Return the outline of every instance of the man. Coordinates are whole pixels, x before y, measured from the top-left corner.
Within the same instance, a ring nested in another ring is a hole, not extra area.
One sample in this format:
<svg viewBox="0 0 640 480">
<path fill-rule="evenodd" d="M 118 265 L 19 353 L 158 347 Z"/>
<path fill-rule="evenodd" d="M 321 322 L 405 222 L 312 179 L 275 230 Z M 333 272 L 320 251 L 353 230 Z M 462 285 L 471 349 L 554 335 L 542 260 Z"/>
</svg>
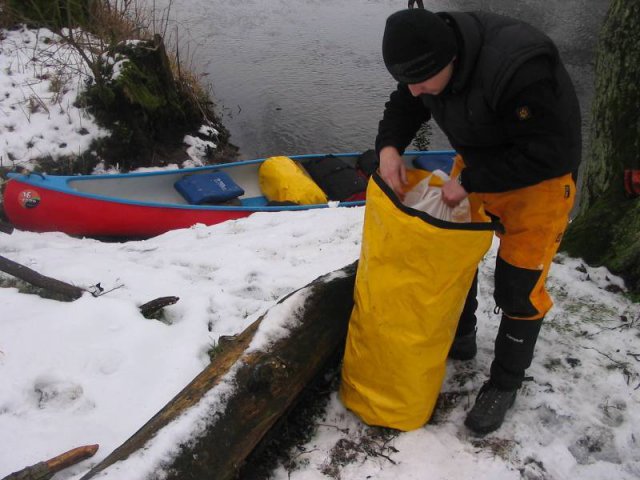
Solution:
<svg viewBox="0 0 640 480">
<path fill-rule="evenodd" d="M 547 36 L 524 22 L 490 13 L 478 12 L 434 13 L 421 9 L 408 9 L 393 14 L 387 20 L 383 41 L 383 56 L 386 67 L 399 84 L 387 103 L 376 141 L 381 177 L 402 198 L 406 181 L 405 167 L 400 157 L 422 124 L 431 118 L 435 119 L 455 150 L 462 155 L 466 166 L 460 176 L 449 181 L 442 188 L 442 200 L 452 208 L 473 192 L 481 198 L 487 214 L 499 218 L 504 227 L 496 264 L 494 299 L 502 313 L 489 380 L 482 387 L 465 421 L 466 426 L 478 434 L 486 434 L 500 427 L 532 362 L 534 349 L 543 318 L 553 304 L 544 287 L 550 265 L 566 226 L 575 195 L 575 178 L 581 155 L 581 123 L 578 103 L 573 86 L 553 43 Z M 452 359 L 467 360 L 476 356 L 477 274 L 467 299 L 449 355 Z"/>
</svg>

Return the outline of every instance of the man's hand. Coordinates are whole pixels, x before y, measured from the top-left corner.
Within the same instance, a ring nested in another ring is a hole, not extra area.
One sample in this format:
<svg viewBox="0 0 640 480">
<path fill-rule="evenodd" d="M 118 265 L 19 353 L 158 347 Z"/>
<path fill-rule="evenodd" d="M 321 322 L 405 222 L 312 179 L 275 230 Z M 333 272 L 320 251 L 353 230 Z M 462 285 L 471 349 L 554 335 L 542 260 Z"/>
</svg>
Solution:
<svg viewBox="0 0 640 480">
<path fill-rule="evenodd" d="M 396 194 L 401 199 L 403 199 L 405 194 L 404 187 L 407 185 L 406 168 L 401 156 L 395 147 L 387 146 L 380 151 L 380 174 L 382 178 L 387 184 Z"/>
<path fill-rule="evenodd" d="M 457 178 L 455 178 L 446 182 L 442 187 L 441 192 L 443 202 L 448 206 L 452 208 L 457 206 L 468 196 L 468 192 L 458 183 Z"/>
</svg>

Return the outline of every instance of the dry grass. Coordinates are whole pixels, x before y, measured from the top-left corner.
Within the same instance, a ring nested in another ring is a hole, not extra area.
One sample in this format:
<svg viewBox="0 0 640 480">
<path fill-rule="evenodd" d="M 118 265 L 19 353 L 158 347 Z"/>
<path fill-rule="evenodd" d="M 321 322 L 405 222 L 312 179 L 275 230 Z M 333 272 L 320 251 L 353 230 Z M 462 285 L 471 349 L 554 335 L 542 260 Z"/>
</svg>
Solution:
<svg viewBox="0 0 640 480">
<path fill-rule="evenodd" d="M 98 37 L 107 41 L 111 44 L 116 44 L 126 40 L 148 40 L 153 37 L 150 28 L 149 13 L 145 10 L 144 5 L 138 2 L 126 1 L 115 1 L 109 2 L 101 1 L 93 4 L 91 16 L 90 30 Z"/>
<path fill-rule="evenodd" d="M 104 56 L 114 50 L 115 46 L 125 41 L 150 40 L 156 35 L 160 35 L 167 45 L 167 52 L 174 79 L 179 86 L 183 94 L 187 95 L 194 103 L 200 106 L 203 116 L 207 116 L 209 109 L 209 96 L 206 88 L 200 83 L 200 78 L 193 70 L 191 65 L 185 65 L 183 59 L 189 60 L 189 55 L 181 55 L 178 45 L 178 30 L 168 33 L 172 6 L 171 0 L 164 9 L 155 9 L 155 2 L 147 0 L 94 0 L 91 4 L 89 20 L 79 28 L 68 29 L 64 28 L 53 28 L 53 30 L 78 51 L 99 85 L 102 81 Z M 48 19 L 42 18 L 28 19 L 9 7 L 8 0 L 0 0 L 0 28 L 8 28 L 24 21 L 34 25 L 49 25 Z M 35 5 L 36 0 L 24 0 L 24 5 Z"/>
</svg>

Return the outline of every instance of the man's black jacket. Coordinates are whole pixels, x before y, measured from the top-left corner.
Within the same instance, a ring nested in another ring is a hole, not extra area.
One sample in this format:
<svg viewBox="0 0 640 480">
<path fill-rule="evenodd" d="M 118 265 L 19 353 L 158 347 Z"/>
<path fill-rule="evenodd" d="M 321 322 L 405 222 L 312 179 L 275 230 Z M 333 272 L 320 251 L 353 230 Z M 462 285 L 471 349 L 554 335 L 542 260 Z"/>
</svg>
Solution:
<svg viewBox="0 0 640 480">
<path fill-rule="evenodd" d="M 453 148 L 462 155 L 467 166 L 461 177 L 463 187 L 469 192 L 502 192 L 527 186 L 568 173 L 576 174 L 581 157 L 581 124 L 579 106 L 573 85 L 559 58 L 556 47 L 547 36 L 525 23 L 507 17 L 482 12 L 438 14 L 455 30 L 458 43 L 458 55 L 454 63 L 454 74 L 445 91 L 438 96 L 424 95 L 413 97 L 405 84 L 399 84 L 387 103 L 376 141 L 377 152 L 386 146 L 395 146 L 401 154 L 410 143 L 422 123 L 433 117 L 447 136 Z"/>
</svg>

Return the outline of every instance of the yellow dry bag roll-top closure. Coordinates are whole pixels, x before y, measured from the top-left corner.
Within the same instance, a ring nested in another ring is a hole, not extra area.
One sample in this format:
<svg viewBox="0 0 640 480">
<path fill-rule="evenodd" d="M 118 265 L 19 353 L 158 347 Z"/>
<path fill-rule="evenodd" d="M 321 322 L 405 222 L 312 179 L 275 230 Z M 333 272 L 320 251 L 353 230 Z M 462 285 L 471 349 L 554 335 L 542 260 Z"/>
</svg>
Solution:
<svg viewBox="0 0 640 480">
<path fill-rule="evenodd" d="M 302 205 L 306 205 L 327 203 L 328 199 L 323 191 L 308 175 L 303 167 L 289 157 L 278 156 L 266 159 L 259 168 L 259 182 L 262 193 L 269 201 L 280 202 L 290 202 Z"/>
<path fill-rule="evenodd" d="M 375 174 L 368 186 L 362 245 L 354 294 L 355 304 L 350 321 L 343 366 L 340 393 L 343 403 L 367 424 L 409 430 L 423 426 L 431 416 L 443 381 L 447 356 L 467 294 L 479 262 L 491 245 L 494 225 L 489 222 L 456 223 L 443 221 L 403 205 L 379 176 Z M 471 201 L 472 211 L 478 203 Z"/>
</svg>

